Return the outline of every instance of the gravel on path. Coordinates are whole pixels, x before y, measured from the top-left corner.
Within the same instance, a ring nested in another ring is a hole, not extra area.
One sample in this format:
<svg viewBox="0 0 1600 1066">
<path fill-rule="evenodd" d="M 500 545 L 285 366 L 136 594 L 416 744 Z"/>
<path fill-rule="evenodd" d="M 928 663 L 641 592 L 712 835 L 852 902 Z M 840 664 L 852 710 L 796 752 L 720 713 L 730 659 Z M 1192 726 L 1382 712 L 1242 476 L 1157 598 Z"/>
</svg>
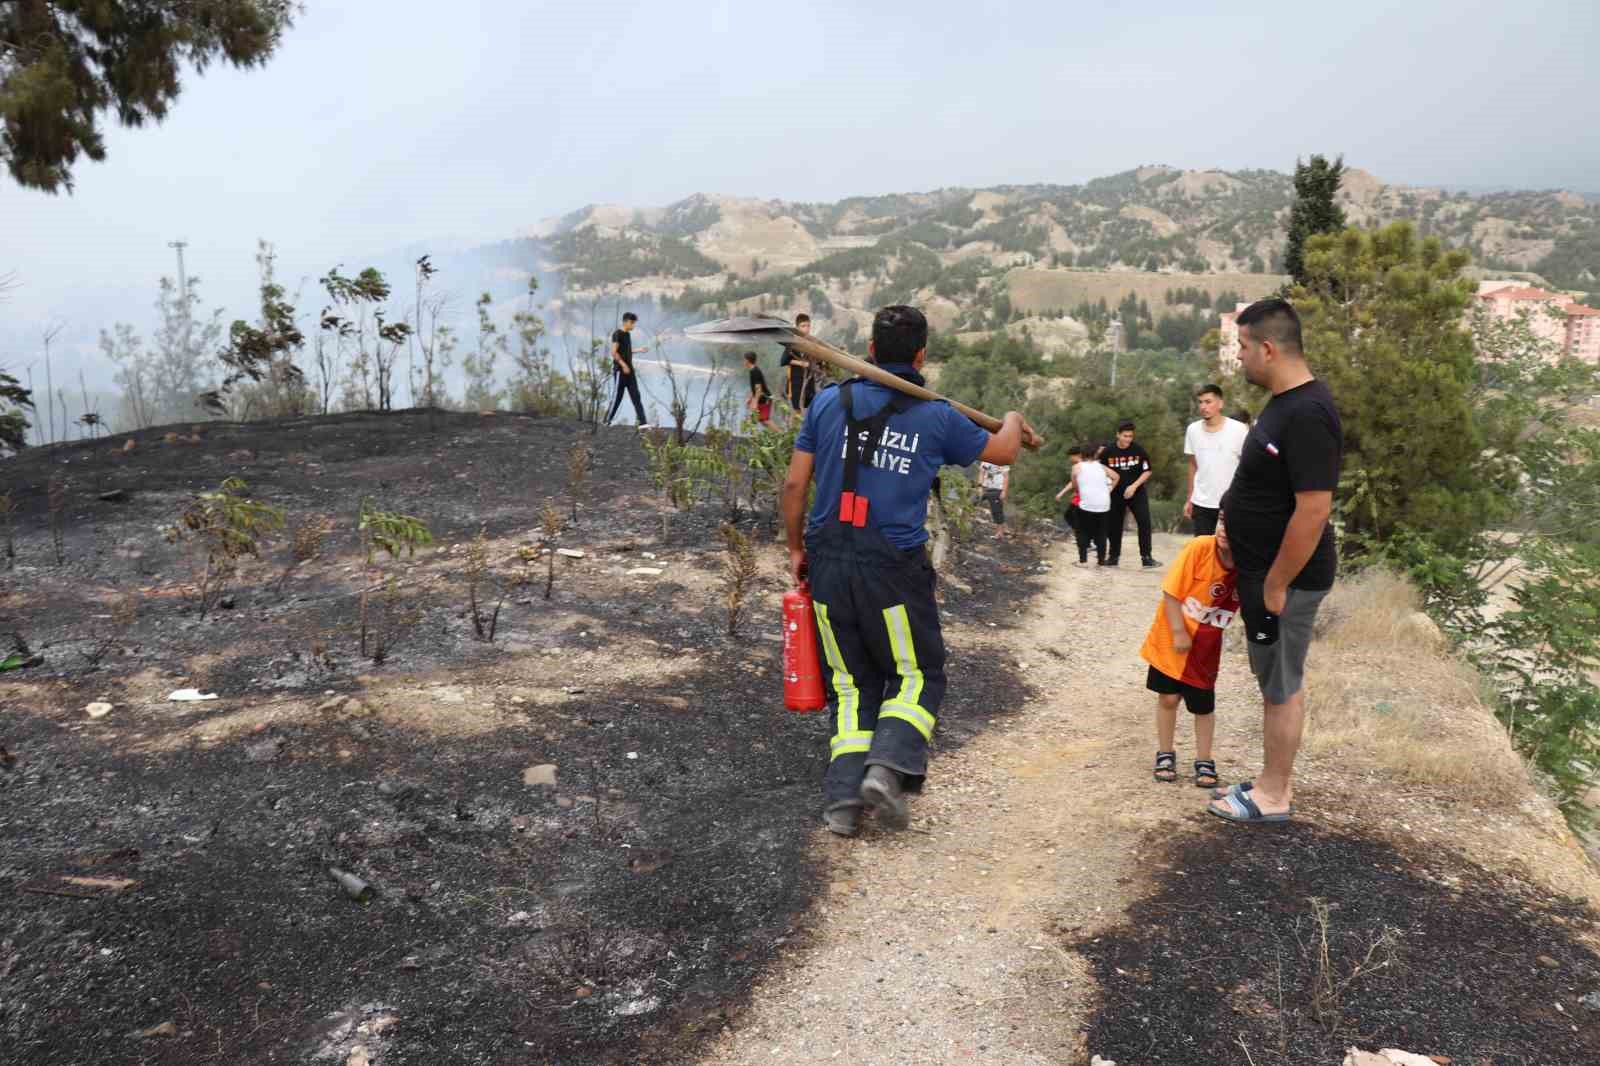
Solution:
<svg viewBox="0 0 1600 1066">
<path fill-rule="evenodd" d="M 1179 721 L 1179 783 L 1153 783 L 1153 703 L 1137 651 L 1157 608 L 1162 571 L 1076 569 L 1058 547 L 1046 585 L 1006 630 L 950 613 L 946 623 L 956 641 L 1017 670 L 1034 696 L 934 765 L 909 833 L 839 840 L 818 829 L 814 845 L 828 889 L 799 948 L 774 970 L 701 1061 L 710 1066 L 775 1062 L 1089 1064 L 1094 1056 L 1132 1066 L 1231 1061 L 1235 1041 L 1284 1066 L 1322 1066 L 1367 1037 L 1460 1062 L 1521 1061 L 1588 1063 L 1600 1042 L 1600 1013 L 1573 1013 L 1585 991 L 1600 1001 L 1600 880 L 1543 802 L 1516 803 L 1491 815 L 1449 789 L 1396 777 L 1355 747 L 1315 746 L 1296 765 L 1298 818 L 1279 830 L 1223 826 L 1203 813 L 1208 793 L 1189 785 L 1193 732 Z M 1261 707 L 1238 633 L 1228 634 L 1219 684 L 1216 755 L 1224 784 L 1254 775 L 1260 762 Z M 1362 649 L 1324 645 L 1312 653 L 1324 689 L 1363 667 Z M 1333 916 L 1320 963 L 1305 938 L 1317 906 Z M 1359 978 L 1363 950 L 1384 942 L 1394 962 Z M 1172 560 L 1185 539 L 1158 535 L 1156 555 Z M 1442 957 L 1474 977 L 1451 983 L 1437 967 Z M 1314 991 L 1332 977 L 1342 1000 L 1332 1006 Z M 1453 709 L 1459 728 L 1483 710 Z M 1351 791 L 1352 775 L 1374 784 L 1371 793 Z M 1258 960 L 1279 952 L 1277 972 Z M 1318 727 L 1314 687 L 1310 729 Z"/>
<path fill-rule="evenodd" d="M 1113 922 L 1137 890 L 1138 847 L 1148 828 L 1192 816 L 1205 802 L 1199 789 L 1156 788 L 1139 772 L 1152 749 L 1150 704 L 1137 649 L 1156 605 L 1162 570 L 1077 570 L 1060 548 L 1051 575 L 1019 626 L 1003 634 L 946 616 L 953 641 L 1006 659 L 1021 672 L 1038 697 L 933 765 L 926 794 L 914 805 L 913 830 L 895 836 L 868 828 L 854 841 L 817 834 L 831 882 L 807 945 L 758 989 L 753 1004 L 703 1060 L 711 1066 L 764 1062 L 944 1063 L 1040 1064 L 1088 1060 L 1080 1035 L 1094 996 L 1083 961 L 1059 947 L 1058 939 Z M 1224 768 L 1241 763 L 1257 743 L 1241 717 L 1219 729 L 1218 754 Z M 1241 660 L 1226 664 L 1219 703 L 1234 707 L 1251 695 Z M 1156 553 L 1170 560 L 1183 540 L 1161 536 Z M 952 668 L 952 688 L 962 684 L 959 661 Z"/>
</svg>

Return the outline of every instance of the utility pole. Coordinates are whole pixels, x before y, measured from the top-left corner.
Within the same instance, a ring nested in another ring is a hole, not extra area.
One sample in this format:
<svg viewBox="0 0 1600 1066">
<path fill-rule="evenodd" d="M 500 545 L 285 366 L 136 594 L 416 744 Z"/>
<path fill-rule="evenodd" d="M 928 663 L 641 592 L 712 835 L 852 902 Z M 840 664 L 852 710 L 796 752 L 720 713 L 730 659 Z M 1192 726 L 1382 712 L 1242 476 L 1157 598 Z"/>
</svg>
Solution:
<svg viewBox="0 0 1600 1066">
<path fill-rule="evenodd" d="M 37 422 L 37 409 L 35 405 L 35 419 L 33 427 L 35 434 L 37 444 L 42 445 L 45 443 L 44 438 L 44 429 L 42 423 Z M 32 369 L 34 364 L 30 363 L 26 368 L 30 395 L 32 395 L 35 391 Z"/>
<path fill-rule="evenodd" d="M 50 349 L 53 342 L 66 326 L 58 323 L 47 327 L 43 332 L 44 357 L 46 374 L 46 384 L 45 397 L 50 429 L 48 443 L 55 443 L 55 407 L 51 395 L 53 388 L 52 367 Z M 63 424 L 63 439 L 65 439 L 66 428 Z"/>
<path fill-rule="evenodd" d="M 184 263 L 184 250 L 188 244 L 184 240 L 168 241 L 168 246 L 176 250 L 180 300 L 183 316 L 183 335 L 182 339 L 183 351 L 186 359 L 190 349 L 191 329 L 191 319 L 188 286 Z"/>
<path fill-rule="evenodd" d="M 1117 356 L 1125 345 L 1124 327 L 1120 319 L 1120 314 L 1114 314 L 1108 324 L 1106 337 L 1111 356 L 1110 386 L 1115 389 L 1117 382 Z"/>
</svg>

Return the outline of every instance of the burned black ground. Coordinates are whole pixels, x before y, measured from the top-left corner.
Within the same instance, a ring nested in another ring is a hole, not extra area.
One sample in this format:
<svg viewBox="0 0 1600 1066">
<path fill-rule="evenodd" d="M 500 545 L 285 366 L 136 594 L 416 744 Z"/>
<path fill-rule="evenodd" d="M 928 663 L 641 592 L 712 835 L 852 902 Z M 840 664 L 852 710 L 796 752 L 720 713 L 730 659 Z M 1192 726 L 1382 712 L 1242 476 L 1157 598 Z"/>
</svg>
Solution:
<svg viewBox="0 0 1600 1066">
<path fill-rule="evenodd" d="M 1263 830 L 1220 825 L 1203 824 L 1140 850 L 1152 858 L 1155 892 L 1129 907 L 1127 923 L 1071 946 L 1088 958 L 1102 996 L 1086 1033 L 1088 1048 L 1105 1058 L 1147 1066 L 1252 1061 L 1259 1066 L 1324 1066 L 1341 1061 L 1347 1047 L 1392 1048 L 1445 1057 L 1458 1066 L 1589 1066 L 1600 1061 L 1600 958 L 1582 939 L 1596 930 L 1596 916 L 1578 901 L 1552 897 L 1512 871 L 1487 871 L 1462 854 L 1323 830 L 1306 822 Z M 1313 899 L 1326 904 L 1326 964 Z"/>
<path fill-rule="evenodd" d="M 104 442 L 26 454 L 4 471 L 20 499 L 17 568 L 6 576 L 3 629 L 19 631 L 46 662 L 1 681 L 0 742 L 16 759 L 0 769 L 0 1042 L 6 1063 L 340 1061 L 360 1041 L 380 1064 L 676 1061 L 736 1014 L 757 976 L 804 924 L 818 876 L 809 859 L 828 722 L 783 712 L 768 600 L 756 597 L 741 638 L 728 639 L 718 590 L 682 576 L 718 566 L 715 507 L 672 516 L 666 536 L 632 431 L 602 433 L 581 519 L 560 538 L 590 557 L 559 576 L 554 601 L 518 591 L 493 645 L 472 640 L 459 557 L 426 553 L 408 596 L 421 619 L 382 665 L 355 651 L 354 507 L 363 494 L 426 520 L 445 549 L 478 531 L 511 538 L 533 529 L 545 499 L 563 497 L 572 423 L 503 416 L 405 414 L 205 428 L 201 444 L 165 443 L 149 432 L 131 453 Z M 236 606 L 202 621 L 177 586 L 189 577 L 185 558 L 155 533 L 189 498 L 235 474 L 252 494 L 297 514 L 330 514 L 340 521 L 324 560 L 295 574 L 280 597 L 267 582 L 284 562 L 281 547 L 237 589 Z M 362 691 L 390 680 L 459 685 L 501 725 L 445 738 L 406 726 L 403 715 L 303 714 L 209 745 L 195 727 L 244 707 Z M 958 743 L 1029 697 L 1008 664 L 954 646 L 960 674 L 946 703 L 944 744 Z M 582 653 L 613 653 L 618 664 L 661 663 L 659 682 L 575 673 L 557 705 L 507 702 L 500 686 L 529 654 L 565 661 Z M 1032 554 L 1009 544 L 964 575 L 972 591 L 951 590 L 946 606 L 1006 624 L 1029 595 Z M 133 591 L 139 616 L 97 667 L 84 652 L 110 598 Z M 71 489 L 65 565 L 54 565 L 45 493 L 50 476 L 65 473 Z M 217 704 L 154 704 L 129 694 L 151 678 L 220 692 Z M 676 559 L 660 579 L 624 583 L 594 560 L 638 558 L 646 550 Z M 133 887 L 82 899 L 34 892 L 67 874 L 131 880 Z M 377 890 L 366 905 L 342 895 L 326 868 L 353 871 Z M 521 771 L 536 762 L 559 766 L 558 787 L 525 787 Z M 108 718 L 87 722 L 82 706 L 101 697 L 118 705 Z M 400 1021 L 377 1038 L 355 1028 L 391 1015 Z M 129 1037 L 170 1020 L 178 1036 Z"/>
</svg>

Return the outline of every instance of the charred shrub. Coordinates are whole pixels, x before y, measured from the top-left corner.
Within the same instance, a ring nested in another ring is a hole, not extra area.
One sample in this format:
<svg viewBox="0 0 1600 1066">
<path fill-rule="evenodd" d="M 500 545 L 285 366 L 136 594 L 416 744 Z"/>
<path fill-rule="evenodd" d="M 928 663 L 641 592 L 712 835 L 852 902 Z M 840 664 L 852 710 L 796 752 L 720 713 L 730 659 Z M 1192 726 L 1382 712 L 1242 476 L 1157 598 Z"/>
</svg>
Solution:
<svg viewBox="0 0 1600 1066">
<path fill-rule="evenodd" d="M 414 516 L 379 510 L 368 497 L 362 501 L 358 526 L 364 562 L 363 581 L 359 609 L 360 649 L 363 656 L 371 654 L 375 662 L 382 662 L 387 656 L 397 636 L 420 620 L 420 615 L 405 604 L 398 582 L 393 575 L 386 575 L 381 585 L 383 614 L 375 628 L 372 623 L 370 604 L 374 581 L 378 577 L 377 556 L 380 551 L 394 561 L 412 561 L 417 547 L 431 544 L 433 539 L 427 527 Z"/>
<path fill-rule="evenodd" d="M 188 545 L 194 571 L 193 598 L 203 618 L 220 602 L 237 574 L 240 562 L 249 557 L 260 558 L 260 541 L 284 525 L 283 510 L 245 496 L 246 483 L 239 478 L 227 478 L 217 491 L 199 495 L 184 509 L 176 523 L 167 530 L 168 541 Z"/>
<path fill-rule="evenodd" d="M 729 636 L 736 635 L 740 616 L 758 575 L 758 567 L 755 549 L 750 539 L 730 523 L 724 523 L 719 530 L 726 552 L 723 568 L 723 577 Z"/>
</svg>

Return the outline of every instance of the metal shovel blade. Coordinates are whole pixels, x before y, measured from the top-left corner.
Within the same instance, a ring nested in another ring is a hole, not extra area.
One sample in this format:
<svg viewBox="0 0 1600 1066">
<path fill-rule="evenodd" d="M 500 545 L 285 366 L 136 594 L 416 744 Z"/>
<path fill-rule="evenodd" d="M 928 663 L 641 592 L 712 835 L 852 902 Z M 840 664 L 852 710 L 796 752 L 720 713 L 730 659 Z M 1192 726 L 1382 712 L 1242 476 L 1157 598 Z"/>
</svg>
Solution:
<svg viewBox="0 0 1600 1066">
<path fill-rule="evenodd" d="M 782 342 L 792 338 L 798 334 L 791 323 L 779 316 L 756 315 L 726 318 L 703 323 L 688 327 L 683 332 L 688 339 L 705 343 L 746 344 L 762 341 Z"/>
</svg>

